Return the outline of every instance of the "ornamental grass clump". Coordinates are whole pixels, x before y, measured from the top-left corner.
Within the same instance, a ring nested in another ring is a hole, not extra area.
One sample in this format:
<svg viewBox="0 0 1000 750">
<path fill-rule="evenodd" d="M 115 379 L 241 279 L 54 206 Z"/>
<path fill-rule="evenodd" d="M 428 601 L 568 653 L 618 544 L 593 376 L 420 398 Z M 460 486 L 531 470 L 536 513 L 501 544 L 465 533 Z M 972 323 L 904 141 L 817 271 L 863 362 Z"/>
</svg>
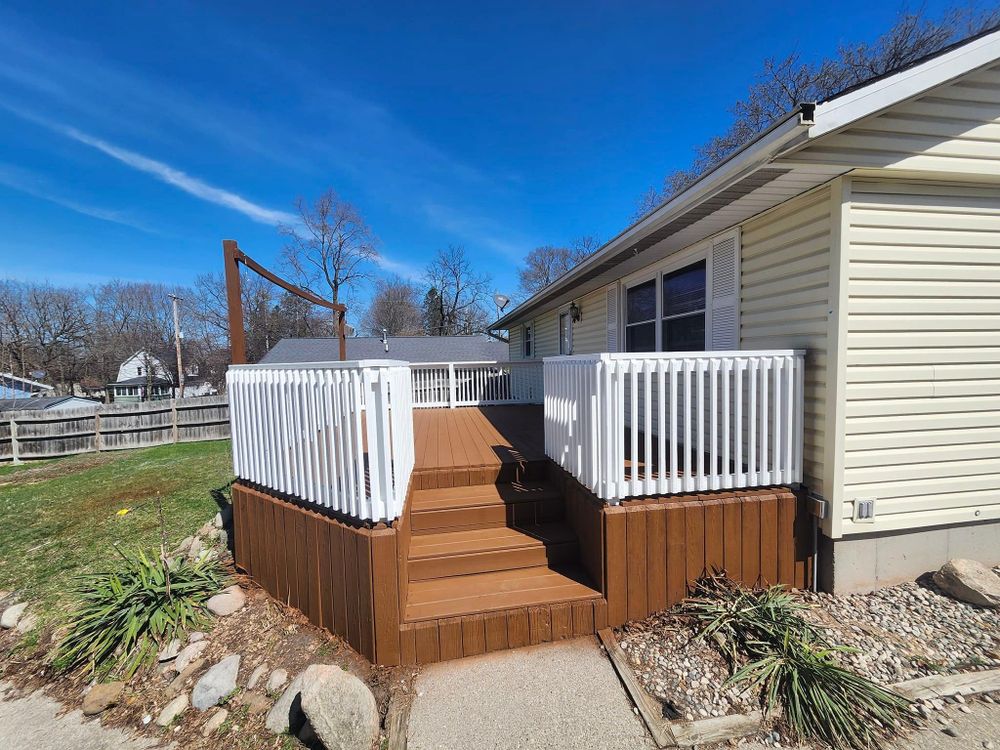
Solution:
<svg viewBox="0 0 1000 750">
<path fill-rule="evenodd" d="M 74 590 L 82 601 L 71 617 L 69 631 L 57 648 L 54 665 L 62 671 L 79 670 L 102 677 L 115 672 L 130 678 L 145 663 L 155 656 L 159 646 L 184 630 L 198 626 L 205 621 L 207 600 L 227 585 L 226 576 L 218 562 L 205 555 L 191 561 L 183 556 L 171 559 L 163 555 L 148 556 L 141 552 L 128 554 L 118 550 L 123 564 L 116 570 L 86 575 L 78 578 Z"/>
<path fill-rule="evenodd" d="M 783 708 L 789 728 L 801 737 L 821 740 L 835 748 L 882 748 L 906 728 L 918 725 L 905 698 L 837 664 L 836 653 L 852 650 L 830 644 L 800 613 L 806 608 L 781 586 L 749 590 L 720 575 L 700 579 L 694 587 L 693 596 L 684 602 L 682 610 L 696 619 L 702 637 L 712 640 L 730 662 L 731 676 L 727 682 L 760 691 L 762 709 L 768 714 Z"/>
</svg>

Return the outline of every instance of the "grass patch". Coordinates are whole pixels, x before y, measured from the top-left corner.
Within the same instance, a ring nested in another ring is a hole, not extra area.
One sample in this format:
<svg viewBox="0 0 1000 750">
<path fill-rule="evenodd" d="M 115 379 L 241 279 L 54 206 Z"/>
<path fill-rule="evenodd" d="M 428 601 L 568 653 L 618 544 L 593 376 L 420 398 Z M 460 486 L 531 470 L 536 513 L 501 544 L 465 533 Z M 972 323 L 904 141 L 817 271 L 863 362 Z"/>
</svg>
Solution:
<svg viewBox="0 0 1000 750">
<path fill-rule="evenodd" d="M 118 568 L 119 557 L 114 545 L 127 549 L 158 549 L 160 534 L 155 497 L 160 494 L 170 545 L 193 533 L 219 510 L 216 498 L 232 481 L 230 441 L 209 441 L 101 454 L 103 460 L 96 466 L 87 454 L 53 461 L 38 481 L 0 485 L 0 517 L 4 528 L 0 536 L 0 589 L 17 590 L 23 599 L 39 601 L 46 618 L 67 611 L 77 600 L 72 588 L 74 576 Z"/>
</svg>

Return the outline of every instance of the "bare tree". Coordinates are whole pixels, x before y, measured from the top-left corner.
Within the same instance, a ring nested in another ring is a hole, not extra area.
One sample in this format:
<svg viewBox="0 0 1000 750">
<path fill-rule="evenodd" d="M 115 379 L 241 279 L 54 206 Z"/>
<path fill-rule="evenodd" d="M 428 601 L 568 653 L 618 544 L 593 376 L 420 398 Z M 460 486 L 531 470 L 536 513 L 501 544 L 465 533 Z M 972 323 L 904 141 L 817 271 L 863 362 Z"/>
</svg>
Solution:
<svg viewBox="0 0 1000 750">
<path fill-rule="evenodd" d="M 296 204 L 301 219 L 299 225 L 281 225 L 278 232 L 287 239 L 281 258 L 297 284 L 335 303 L 343 303 L 345 294 L 367 277 L 378 258 L 375 236 L 357 209 L 351 204 L 343 200 L 332 190 L 328 190 L 311 204 L 300 198 Z"/>
<path fill-rule="evenodd" d="M 1000 8 L 984 10 L 968 5 L 949 10 L 939 19 L 927 18 L 922 11 L 901 13 L 893 26 L 873 42 L 840 46 L 836 56 L 814 63 L 804 61 L 799 53 L 794 52 L 781 59 L 768 58 L 745 96 L 729 109 L 734 120 L 726 133 L 715 137 L 695 149 L 695 157 L 690 167 L 676 170 L 666 175 L 659 189 L 650 187 L 637 201 L 634 219 L 642 217 L 691 184 L 701 175 L 744 146 L 799 104 L 808 101 L 822 101 L 862 82 L 908 65 L 967 36 L 977 34 L 1000 24 Z"/>
<path fill-rule="evenodd" d="M 596 239 L 588 237 L 575 241 L 572 248 L 547 245 L 538 247 L 529 252 L 525 258 L 522 267 L 518 268 L 519 288 L 519 296 L 528 297 L 548 285 L 592 253 L 598 243 Z"/>
<path fill-rule="evenodd" d="M 372 300 L 362 320 L 362 329 L 372 335 L 380 335 L 385 331 L 390 335 L 417 335 L 423 332 L 422 310 L 419 290 L 412 284 L 397 277 L 377 279 Z"/>
<path fill-rule="evenodd" d="M 427 318 L 440 323 L 427 331 L 430 335 L 453 335 L 477 333 L 483 331 L 490 321 L 490 316 L 486 308 L 491 280 L 489 276 L 475 272 L 462 246 L 450 246 L 446 249 L 439 250 L 435 258 L 428 266 L 425 272 L 425 279 L 434 292 L 432 303 L 439 307 L 439 312 Z"/>
</svg>

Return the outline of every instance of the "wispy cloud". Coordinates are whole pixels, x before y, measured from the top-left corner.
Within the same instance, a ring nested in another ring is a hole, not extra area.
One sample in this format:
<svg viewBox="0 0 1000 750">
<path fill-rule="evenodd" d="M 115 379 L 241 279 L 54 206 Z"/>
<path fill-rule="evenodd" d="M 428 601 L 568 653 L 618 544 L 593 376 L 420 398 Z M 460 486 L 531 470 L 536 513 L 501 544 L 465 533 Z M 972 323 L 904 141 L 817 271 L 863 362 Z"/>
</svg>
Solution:
<svg viewBox="0 0 1000 750">
<path fill-rule="evenodd" d="M 160 234 L 159 231 L 139 222 L 122 212 L 79 202 L 60 193 L 52 188 L 45 179 L 38 175 L 11 165 L 0 163 L 0 184 L 12 189 L 31 196 L 66 208 L 79 214 L 129 227 L 152 234 Z"/>
<path fill-rule="evenodd" d="M 297 221 L 297 217 L 288 212 L 266 208 L 230 191 L 209 184 L 165 163 L 126 149 L 119 147 L 69 126 L 60 126 L 59 130 L 69 137 L 94 148 L 130 167 L 148 174 L 193 196 L 208 202 L 229 208 L 243 214 L 254 221 L 266 224 L 291 224 Z"/>
<path fill-rule="evenodd" d="M 421 281 L 423 278 L 423 270 L 409 263 L 393 259 L 381 253 L 377 261 L 380 268 L 410 281 Z"/>
<path fill-rule="evenodd" d="M 527 251 L 537 244 L 526 238 L 514 236 L 512 230 L 486 217 L 465 211 L 446 204 L 426 201 L 421 206 L 426 217 L 439 227 L 465 242 L 475 246 L 489 249 L 512 260 L 520 262 Z"/>
</svg>

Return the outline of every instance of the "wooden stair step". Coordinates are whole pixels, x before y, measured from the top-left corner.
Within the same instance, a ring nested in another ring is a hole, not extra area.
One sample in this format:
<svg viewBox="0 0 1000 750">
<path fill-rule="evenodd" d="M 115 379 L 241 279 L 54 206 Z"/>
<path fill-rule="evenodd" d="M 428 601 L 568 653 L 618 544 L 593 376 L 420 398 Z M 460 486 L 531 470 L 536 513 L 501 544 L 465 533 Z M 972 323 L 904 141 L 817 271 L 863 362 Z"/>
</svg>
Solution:
<svg viewBox="0 0 1000 750">
<path fill-rule="evenodd" d="M 584 571 L 575 564 L 552 568 L 545 566 L 498 571 L 412 582 L 408 587 L 404 619 L 408 622 L 561 602 L 601 598 L 601 593 L 592 587 Z"/>
<path fill-rule="evenodd" d="M 575 561 L 577 553 L 577 542 L 574 530 L 562 523 L 540 523 L 517 528 L 503 527 L 488 527 L 417 535 L 412 538 L 407 568 L 410 581 L 428 580 L 433 578 L 556 564 Z"/>
<path fill-rule="evenodd" d="M 563 502 L 560 493 L 551 485 L 545 482 L 525 482 L 521 483 L 489 484 L 460 487 L 418 490 L 413 492 L 410 510 L 411 529 L 415 535 L 451 530 L 505 526 L 519 526 L 561 519 Z"/>
</svg>

